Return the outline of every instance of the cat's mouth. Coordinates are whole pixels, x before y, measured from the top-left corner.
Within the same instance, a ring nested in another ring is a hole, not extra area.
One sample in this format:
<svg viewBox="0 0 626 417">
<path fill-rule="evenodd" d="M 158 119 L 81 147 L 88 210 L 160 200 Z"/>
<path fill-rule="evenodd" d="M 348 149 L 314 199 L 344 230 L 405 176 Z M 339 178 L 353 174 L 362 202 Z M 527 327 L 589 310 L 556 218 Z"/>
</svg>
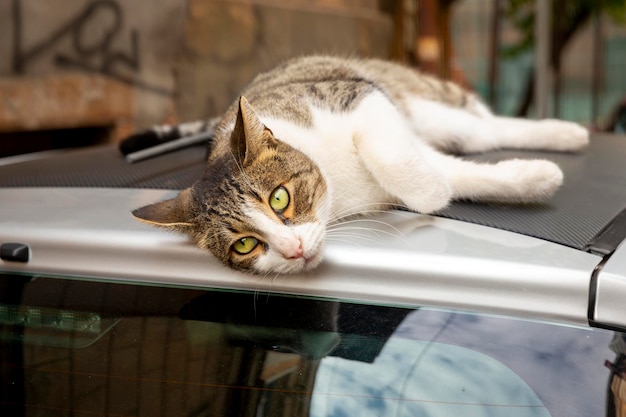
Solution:
<svg viewBox="0 0 626 417">
<path fill-rule="evenodd" d="M 321 262 L 323 255 L 322 250 L 318 250 L 309 256 L 304 255 L 306 256 L 303 257 L 304 261 L 304 269 L 309 270 L 316 267 Z"/>
<path fill-rule="evenodd" d="M 281 272 L 292 274 L 290 273 L 295 273 L 312 270 L 318 266 L 322 260 L 323 256 L 323 251 L 320 246 L 314 250 L 305 251 L 303 255 L 297 258 L 293 258 L 288 260 L 288 262 L 284 264 L 285 268 Z"/>
<path fill-rule="evenodd" d="M 298 258 L 299 259 L 292 259 L 296 261 L 297 268 L 294 272 L 298 272 L 304 270 L 310 270 L 319 265 L 323 257 L 323 253 L 325 228 L 320 226 L 320 224 L 312 223 L 300 227 L 297 233 L 298 238 L 302 252 Z"/>
<path fill-rule="evenodd" d="M 321 262 L 323 255 L 325 228 L 319 223 L 305 223 L 298 225 L 275 228 L 271 234 L 266 234 L 266 244 L 260 248 L 265 249 L 257 255 L 252 268 L 255 273 L 270 273 L 274 272 L 291 274 L 313 269 Z"/>
</svg>

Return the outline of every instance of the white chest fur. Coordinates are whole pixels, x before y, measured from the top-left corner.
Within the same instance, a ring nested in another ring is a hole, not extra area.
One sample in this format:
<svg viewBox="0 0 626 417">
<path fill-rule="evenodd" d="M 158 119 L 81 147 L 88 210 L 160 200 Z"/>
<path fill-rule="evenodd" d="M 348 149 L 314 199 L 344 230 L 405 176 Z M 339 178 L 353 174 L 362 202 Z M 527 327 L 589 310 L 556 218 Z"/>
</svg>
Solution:
<svg viewBox="0 0 626 417">
<path fill-rule="evenodd" d="M 318 166 L 326 179 L 332 201 L 331 215 L 334 219 L 381 208 L 397 201 L 384 191 L 361 162 L 354 140 L 360 127 L 370 124 L 371 120 L 367 121 L 363 120 L 363 115 L 358 112 L 346 113 L 335 113 L 325 110 L 313 108 L 313 128 L 305 128 L 281 119 L 260 118 L 271 129 L 276 137 L 301 151 L 313 160 Z"/>
</svg>

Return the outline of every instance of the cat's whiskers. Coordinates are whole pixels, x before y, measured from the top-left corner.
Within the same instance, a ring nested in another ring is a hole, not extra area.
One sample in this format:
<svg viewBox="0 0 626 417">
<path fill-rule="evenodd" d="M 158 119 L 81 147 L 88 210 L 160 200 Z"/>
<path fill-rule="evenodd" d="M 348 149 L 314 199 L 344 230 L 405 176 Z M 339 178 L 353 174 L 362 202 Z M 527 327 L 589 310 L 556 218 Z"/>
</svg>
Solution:
<svg viewBox="0 0 626 417">
<path fill-rule="evenodd" d="M 327 227 L 327 238 L 342 234 L 348 231 L 358 232 L 365 232 L 379 237 L 384 235 L 403 240 L 406 239 L 404 234 L 397 228 L 391 224 L 380 220 L 374 219 L 362 218 L 360 219 L 348 220 L 344 222 L 335 224 Z M 362 225 L 358 225 L 356 224 L 371 223 L 378 226 L 381 225 L 385 227 L 384 229 L 369 227 Z M 359 233 L 352 233 L 353 237 L 358 237 Z"/>
<path fill-rule="evenodd" d="M 259 296 L 261 292 L 266 292 L 266 304 L 267 304 L 272 293 L 271 289 L 274 285 L 273 283 L 275 278 L 280 274 L 276 273 L 274 277 L 270 279 L 271 285 L 267 288 L 262 289 L 258 286 L 261 282 L 265 282 L 272 273 L 271 271 L 268 271 L 258 276 L 258 279 L 255 281 L 257 285 L 254 291 L 253 304 L 255 320 L 257 319 L 257 303 Z"/>
<path fill-rule="evenodd" d="M 351 221 L 365 220 L 369 219 L 371 220 L 375 220 L 377 219 L 372 219 L 371 215 L 380 214 L 388 214 L 391 212 L 383 209 L 371 209 L 369 210 L 364 210 L 359 214 L 350 215 L 342 217 L 332 220 L 327 223 L 327 227 L 334 227 L 345 223 Z M 396 215 L 406 218 L 409 216 L 409 212 L 397 212 Z M 382 221 L 383 220 L 377 220 Z"/>
<path fill-rule="evenodd" d="M 254 317 L 255 323 L 257 320 L 257 301 L 259 292 L 258 288 L 256 289 L 255 290 L 253 296 L 253 305 Z"/>
<path fill-rule="evenodd" d="M 375 237 L 367 236 L 361 233 L 354 233 L 346 232 L 344 233 L 336 234 L 328 237 L 326 242 L 347 243 L 358 246 L 364 246 L 356 240 L 359 240 L 370 243 L 375 243 L 379 241 Z"/>
<path fill-rule="evenodd" d="M 333 222 L 341 221 L 345 218 L 349 218 L 355 216 L 360 216 L 369 214 L 374 213 L 388 213 L 390 209 L 397 208 L 403 209 L 406 207 L 402 204 L 390 203 L 382 203 L 375 202 L 371 203 L 366 203 L 343 209 L 338 211 L 333 214 L 329 220 L 329 223 L 335 223 Z M 370 209 L 367 207 L 377 207 Z"/>
<path fill-rule="evenodd" d="M 369 218 L 365 215 L 380 213 L 391 213 L 390 211 L 378 208 L 368 209 L 364 207 L 378 206 L 378 203 L 370 203 L 357 206 L 360 214 L 356 215 L 341 216 L 342 212 L 338 212 L 331 219 L 326 226 L 326 235 L 325 239 L 330 242 L 340 242 L 344 241 L 349 242 L 358 239 L 374 243 L 380 240 L 370 235 L 378 235 L 376 236 L 386 235 L 405 240 L 404 234 L 394 226 L 389 223 L 382 220 Z M 364 227 L 369 223 L 383 226 L 392 231 L 371 227 Z M 393 214 L 405 217 L 409 217 L 410 213 L 397 211 Z M 403 208 L 401 204 L 389 204 L 392 206 Z M 355 224 L 361 224 L 359 227 Z"/>
<path fill-rule="evenodd" d="M 279 273 L 275 273 L 273 277 L 270 282 L 272 288 L 276 286 L 276 281 L 283 276 Z"/>
<path fill-rule="evenodd" d="M 393 231 L 382 230 L 378 229 L 363 227 L 349 227 L 344 229 L 334 230 L 328 233 L 326 237 L 331 239 L 336 236 L 345 236 L 349 235 L 354 237 L 373 238 L 379 238 L 383 236 L 387 236 L 399 239 L 403 239 L 406 238 L 402 235 Z"/>
</svg>

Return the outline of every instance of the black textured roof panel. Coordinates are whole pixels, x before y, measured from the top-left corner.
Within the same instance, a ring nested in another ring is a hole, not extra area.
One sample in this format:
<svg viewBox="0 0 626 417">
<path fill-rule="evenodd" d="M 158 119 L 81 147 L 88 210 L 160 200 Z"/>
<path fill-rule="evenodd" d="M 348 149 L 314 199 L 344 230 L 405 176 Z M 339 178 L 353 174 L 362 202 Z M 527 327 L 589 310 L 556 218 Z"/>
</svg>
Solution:
<svg viewBox="0 0 626 417">
<path fill-rule="evenodd" d="M 554 198 L 544 204 L 530 205 L 494 205 L 457 202 L 441 212 L 440 216 L 503 229 L 551 241 L 586 251 L 612 225 L 616 218 L 626 218 L 618 215 L 626 208 L 626 136 L 594 135 L 589 150 L 581 154 L 563 154 L 557 153 L 504 151 L 472 156 L 471 159 L 481 161 L 495 161 L 508 158 L 547 158 L 559 164 L 565 172 L 565 182 Z M 108 146 L 74 151 L 52 157 L 9 165 L 0 166 L 0 187 L 111 187 L 181 189 L 190 185 L 202 174 L 205 158 L 205 147 L 193 147 L 133 164 L 128 163 L 115 147 Z"/>
<path fill-rule="evenodd" d="M 182 149 L 176 152 L 132 164 L 128 163 L 118 149 L 111 145 L 91 148 L 75 150 L 48 158 L 38 159 L 0 167 L 0 187 L 91 187 L 181 189 L 189 186 L 202 174 L 206 155 L 205 147 L 199 146 Z"/>
<path fill-rule="evenodd" d="M 442 216 L 485 225 L 537 237 L 587 251 L 599 236 L 606 230 L 626 207 L 626 137 L 613 135 L 593 135 L 590 149 L 580 154 L 537 152 L 502 151 L 476 156 L 471 159 L 482 161 L 495 161 L 510 158 L 545 158 L 556 162 L 563 170 L 565 174 L 564 183 L 553 198 L 543 204 L 535 205 L 490 205 L 467 203 L 456 203 L 441 213 Z"/>
</svg>

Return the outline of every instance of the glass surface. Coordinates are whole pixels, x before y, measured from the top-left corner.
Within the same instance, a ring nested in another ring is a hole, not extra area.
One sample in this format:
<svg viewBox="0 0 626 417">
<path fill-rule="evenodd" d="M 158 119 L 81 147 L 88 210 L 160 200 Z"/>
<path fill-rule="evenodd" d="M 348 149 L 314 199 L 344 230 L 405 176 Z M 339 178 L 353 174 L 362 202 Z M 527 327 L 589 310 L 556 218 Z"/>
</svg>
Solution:
<svg viewBox="0 0 626 417">
<path fill-rule="evenodd" d="M 624 336 L 605 330 L 592 330 L 507 318 L 431 309 L 409 309 L 257 293 L 172 288 L 51 278 L 0 275 L 1 416 L 452 416 L 589 416 L 616 415 L 626 393 L 623 375 Z"/>
</svg>

